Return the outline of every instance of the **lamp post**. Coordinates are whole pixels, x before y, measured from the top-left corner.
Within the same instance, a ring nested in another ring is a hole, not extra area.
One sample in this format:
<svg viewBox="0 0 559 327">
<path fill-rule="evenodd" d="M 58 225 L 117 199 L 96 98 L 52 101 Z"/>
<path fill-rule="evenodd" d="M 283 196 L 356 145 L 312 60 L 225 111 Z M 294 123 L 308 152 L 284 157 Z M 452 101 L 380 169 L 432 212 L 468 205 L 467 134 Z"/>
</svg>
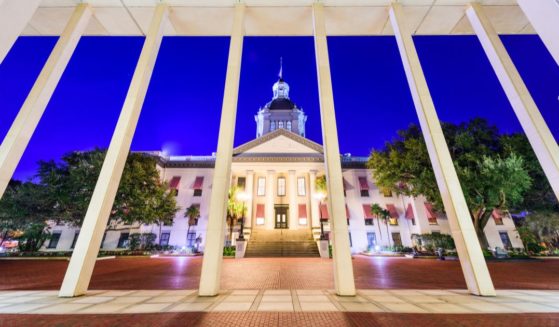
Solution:
<svg viewBox="0 0 559 327">
<path fill-rule="evenodd" d="M 324 232 L 324 226 L 323 228 L 324 221 L 322 215 L 322 209 L 321 211 L 322 205 L 322 201 L 326 196 L 325 194 L 321 192 L 318 192 L 314 194 L 314 196 L 319 202 L 319 207 L 320 227 L 321 231 L 320 236 L 320 240 L 326 240 L 326 238 Z"/>
<path fill-rule="evenodd" d="M 237 240 L 240 241 L 244 241 L 244 230 L 245 214 L 246 208 L 245 203 L 250 199 L 250 195 L 245 192 L 241 192 L 237 194 L 237 200 L 242 202 L 243 206 L 242 205 L 241 220 L 241 224 L 239 236 Z"/>
</svg>

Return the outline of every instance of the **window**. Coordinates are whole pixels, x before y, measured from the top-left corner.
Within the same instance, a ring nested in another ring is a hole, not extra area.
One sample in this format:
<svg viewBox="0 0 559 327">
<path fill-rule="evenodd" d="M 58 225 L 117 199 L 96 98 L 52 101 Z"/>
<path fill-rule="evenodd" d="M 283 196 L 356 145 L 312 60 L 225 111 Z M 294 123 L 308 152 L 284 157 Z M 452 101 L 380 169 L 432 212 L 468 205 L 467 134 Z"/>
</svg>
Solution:
<svg viewBox="0 0 559 327">
<path fill-rule="evenodd" d="M 371 248 L 375 246 L 376 244 L 376 234 L 373 232 L 368 232 L 367 235 L 367 243 L 369 248 Z"/>
<path fill-rule="evenodd" d="M 504 249 L 508 249 L 507 250 L 512 248 L 512 245 L 508 234 L 507 231 L 499 231 L 499 233 Z"/>
<path fill-rule="evenodd" d="M 283 177 L 279 177 L 278 180 L 277 191 L 277 195 L 280 196 L 285 196 L 286 194 L 286 179 Z"/>
<path fill-rule="evenodd" d="M 281 128 L 279 129 L 284 128 L 284 122 L 282 121 L 280 121 L 278 125 L 278 128 Z"/>
<path fill-rule="evenodd" d="M 160 235 L 159 245 L 162 246 L 168 246 L 170 237 L 170 232 L 165 232 Z"/>
<path fill-rule="evenodd" d="M 76 243 L 79 235 L 79 231 L 76 231 L 74 237 L 70 248 L 73 249 L 74 249 Z"/>
<path fill-rule="evenodd" d="M 401 236 L 400 233 L 396 232 L 394 233 L 392 233 L 392 237 L 394 244 L 394 246 L 402 246 Z"/>
<path fill-rule="evenodd" d="M 193 195 L 194 197 L 198 197 L 202 196 L 202 192 L 204 177 L 202 176 L 197 176 L 194 183 L 193 187 L 194 191 Z"/>
<path fill-rule="evenodd" d="M 362 190 L 360 191 L 361 197 L 369 197 L 369 190 Z"/>
<path fill-rule="evenodd" d="M 361 197 L 369 197 L 369 186 L 366 177 L 358 177 L 360 188 L 360 193 Z"/>
<path fill-rule="evenodd" d="M 265 196 L 265 193 L 266 181 L 265 177 L 259 177 L 258 179 L 257 192 L 257 196 Z"/>
<path fill-rule="evenodd" d="M 244 177 L 238 177 L 237 182 L 237 187 L 242 190 L 245 191 L 246 189 L 246 178 Z"/>
<path fill-rule="evenodd" d="M 117 248 L 127 248 L 129 244 L 129 233 L 121 233 L 119 238 Z"/>
<path fill-rule="evenodd" d="M 299 177 L 297 181 L 298 189 L 298 196 L 305 196 L 306 194 L 306 187 L 305 178 L 303 177 Z"/>
<path fill-rule="evenodd" d="M 370 218 L 366 218 L 365 221 L 365 225 L 371 226 L 374 225 L 374 219 Z"/>
<path fill-rule="evenodd" d="M 49 244 L 47 248 L 52 249 L 56 249 L 56 248 L 61 236 L 61 232 L 59 231 L 55 232 L 52 233 Z"/>
<path fill-rule="evenodd" d="M 276 127 L 276 125 L 275 121 L 271 121 L 270 130 L 270 131 L 274 131 Z"/>
<path fill-rule="evenodd" d="M 100 248 L 103 248 L 104 247 L 104 243 L 106 238 L 107 232 L 104 232 L 104 233 L 101 244 Z"/>
<path fill-rule="evenodd" d="M 384 197 L 392 197 L 392 191 L 388 188 L 382 188 L 381 191 Z"/>
<path fill-rule="evenodd" d="M 286 126 L 287 126 L 287 130 L 290 131 L 292 130 L 292 125 L 291 121 L 287 121 Z"/>
<path fill-rule="evenodd" d="M 411 222 L 414 227 L 416 224 L 416 222 L 415 218 L 413 218 L 412 217 Z"/>
<path fill-rule="evenodd" d="M 169 187 L 174 196 L 178 196 L 178 192 L 180 184 L 181 177 L 179 176 L 176 176 L 172 177 L 169 183 Z"/>
<path fill-rule="evenodd" d="M 392 225 L 397 226 L 398 224 L 398 220 L 399 219 L 395 218 L 390 217 L 389 220 L 389 224 Z"/>
<path fill-rule="evenodd" d="M 194 246 L 195 241 L 196 237 L 196 232 L 189 232 L 187 236 L 187 246 L 191 247 Z"/>
</svg>

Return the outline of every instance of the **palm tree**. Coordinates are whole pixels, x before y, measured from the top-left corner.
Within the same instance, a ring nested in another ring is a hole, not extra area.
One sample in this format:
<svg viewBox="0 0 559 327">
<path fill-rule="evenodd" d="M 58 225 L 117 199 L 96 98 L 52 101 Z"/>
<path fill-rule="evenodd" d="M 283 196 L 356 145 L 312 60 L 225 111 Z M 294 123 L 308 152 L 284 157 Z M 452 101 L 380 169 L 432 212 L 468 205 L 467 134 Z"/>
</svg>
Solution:
<svg viewBox="0 0 559 327">
<path fill-rule="evenodd" d="M 200 214 L 200 210 L 198 205 L 196 205 L 192 204 L 191 206 L 186 209 L 184 216 L 189 219 L 188 221 L 187 238 L 188 240 L 188 237 L 191 226 L 197 224 L 197 219 L 199 218 Z"/>
<path fill-rule="evenodd" d="M 239 188 L 236 186 L 234 186 L 229 189 L 228 195 L 227 212 L 226 220 L 229 230 L 230 244 L 232 244 L 233 238 L 233 230 L 235 225 L 236 225 L 239 218 L 243 217 L 244 213 L 243 203 L 238 200 L 238 194 Z"/>
<path fill-rule="evenodd" d="M 377 223 L 379 230 L 379 235 L 380 233 L 380 228 L 379 219 L 382 219 L 386 225 L 387 229 L 387 235 L 389 243 L 389 247 L 391 245 L 389 231 L 388 220 L 390 216 L 390 214 L 388 210 L 382 208 L 379 204 L 375 203 L 374 202 L 371 206 L 371 212 L 377 219 Z"/>
</svg>

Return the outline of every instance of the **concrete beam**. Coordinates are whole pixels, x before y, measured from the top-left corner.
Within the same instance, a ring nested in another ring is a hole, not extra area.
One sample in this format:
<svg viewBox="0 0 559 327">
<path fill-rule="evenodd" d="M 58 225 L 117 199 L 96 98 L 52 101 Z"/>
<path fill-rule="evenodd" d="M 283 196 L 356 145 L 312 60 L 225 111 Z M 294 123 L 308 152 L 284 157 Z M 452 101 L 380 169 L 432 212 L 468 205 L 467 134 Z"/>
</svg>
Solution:
<svg viewBox="0 0 559 327">
<path fill-rule="evenodd" d="M 519 6 L 525 14 L 533 27 L 536 31 L 559 66 L 559 2 L 556 0 L 517 0 Z"/>
<path fill-rule="evenodd" d="M 1 64 L 17 39 L 25 28 L 42 0 L 2 0 L 0 3 L 0 64 Z"/>
<path fill-rule="evenodd" d="M 214 296 L 219 294 L 223 255 L 223 248 L 225 232 L 225 221 L 227 209 L 227 198 L 230 185 L 232 158 L 240 75 L 244 33 L 244 26 L 245 4 L 236 4 L 230 43 L 227 69 L 217 149 L 210 201 L 210 208 L 206 239 L 206 243 L 202 266 L 199 291 L 199 296 Z"/>
<path fill-rule="evenodd" d="M 0 147 L 0 198 L 1 198 L 47 106 L 56 87 L 92 15 L 91 7 L 86 4 L 80 4 L 75 9 L 61 36 L 58 40 L 35 83 L 11 126 Z"/>
<path fill-rule="evenodd" d="M 341 296 L 352 296 L 356 294 L 348 229 L 347 225 L 340 154 L 333 96 L 324 14 L 323 4 L 313 3 L 313 25 L 319 94 L 325 165 L 328 195 L 327 202 L 331 217 L 330 222 L 330 229 L 333 236 L 332 249 L 333 254 L 334 278 L 336 293 Z"/>
<path fill-rule="evenodd" d="M 446 142 L 440 124 L 410 31 L 406 28 L 405 18 L 400 4 L 392 4 L 389 11 L 390 21 L 394 31 L 407 79 L 428 151 L 451 230 L 459 256 L 463 273 L 470 293 L 483 296 L 496 296 L 490 275 L 470 216 L 468 207 Z"/>
<path fill-rule="evenodd" d="M 467 8 L 466 14 L 488 58 L 519 121 L 556 196 L 559 200 L 559 147 L 530 93 L 498 35 L 479 4 L 473 3 Z"/>
<path fill-rule="evenodd" d="M 165 4 L 161 4 L 156 7 L 133 77 L 108 150 L 77 241 L 59 293 L 59 297 L 72 297 L 82 295 L 87 291 L 102 239 L 110 214 L 129 152 L 132 140 L 137 124 L 162 40 L 164 24 L 168 15 L 168 9 Z"/>
</svg>

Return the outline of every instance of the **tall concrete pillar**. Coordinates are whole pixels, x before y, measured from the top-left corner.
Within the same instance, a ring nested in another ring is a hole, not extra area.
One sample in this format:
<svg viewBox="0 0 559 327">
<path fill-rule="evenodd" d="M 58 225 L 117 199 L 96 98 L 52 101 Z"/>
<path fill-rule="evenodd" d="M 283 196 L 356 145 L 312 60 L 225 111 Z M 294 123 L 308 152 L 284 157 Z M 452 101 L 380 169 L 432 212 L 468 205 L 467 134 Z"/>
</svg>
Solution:
<svg viewBox="0 0 559 327">
<path fill-rule="evenodd" d="M 94 191 L 74 250 L 59 293 L 60 297 L 70 297 L 82 295 L 87 291 L 104 232 L 112 208 L 138 120 L 162 40 L 164 23 L 168 15 L 168 9 L 165 4 L 161 4 L 156 7 L 127 95 L 116 126 Z"/>
<path fill-rule="evenodd" d="M 0 64 L 2 63 L 11 48 L 32 17 L 38 7 L 41 0 L 4 0 L 0 2 Z"/>
<path fill-rule="evenodd" d="M 527 17 L 530 23 L 534 28 L 553 57 L 559 66 L 559 2 L 556 0 L 518 0 L 516 1 Z"/>
<path fill-rule="evenodd" d="M 70 19 L 58 40 L 34 85 L 0 146 L 0 198 L 1 198 L 45 110 L 56 87 L 87 25 L 92 14 L 90 6 L 86 4 L 78 4 L 75 9 Z M 2 46 L 10 40 L 0 40 Z M 11 0 L 4 4 L 14 5 Z M 4 13 L 0 12 L 0 19 L 3 18 Z M 0 28 L 5 23 L 0 20 Z"/>
<path fill-rule="evenodd" d="M 330 216 L 331 233 L 333 237 L 332 248 L 334 265 L 334 278 L 336 293 L 342 296 L 352 296 L 356 295 L 348 228 L 347 226 L 345 204 L 343 188 L 343 180 L 334 105 L 327 40 L 323 7 L 321 3 L 313 3 L 313 24 L 319 95 L 326 175 L 327 179 L 328 196 L 327 200 Z"/>
<path fill-rule="evenodd" d="M 265 225 L 267 229 L 271 229 L 275 228 L 275 214 L 274 210 L 275 198 L 275 193 L 276 175 L 274 170 L 268 170 L 266 180 L 266 191 L 265 220 Z"/>
<path fill-rule="evenodd" d="M 298 208 L 297 201 L 296 170 L 288 170 L 288 185 L 289 207 L 289 229 L 298 229 Z"/>
<path fill-rule="evenodd" d="M 247 170 L 246 173 L 245 192 L 248 194 L 249 198 L 247 201 L 246 206 L 246 217 L 245 226 L 249 228 L 253 225 L 252 224 L 253 200 L 255 195 L 254 192 L 254 171 L 252 170 Z"/>
<path fill-rule="evenodd" d="M 309 186 L 308 195 L 310 199 L 310 203 L 311 223 L 312 228 L 320 228 L 320 219 L 319 206 L 319 202 L 315 195 L 316 193 L 315 189 L 316 185 L 317 171 L 312 169 L 309 173 Z"/>
<path fill-rule="evenodd" d="M 485 296 L 495 296 L 495 290 L 472 223 L 467 205 L 442 130 L 421 66 L 410 31 L 408 30 L 400 4 L 392 4 L 389 11 L 390 19 L 395 35 L 409 86 L 428 151 L 451 230 L 459 256 L 462 269 L 469 291 L 473 294 Z"/>
<path fill-rule="evenodd" d="M 225 221 L 227 209 L 227 199 L 230 182 L 231 167 L 236 116 L 244 31 L 244 18 L 245 8 L 244 4 L 236 4 L 229 49 L 227 69 L 218 140 L 217 153 L 215 163 L 212 193 L 211 192 L 209 218 L 206 237 L 206 247 L 204 252 L 199 291 L 199 296 L 215 296 L 219 293 L 223 253 L 223 246 L 225 234 Z"/>
<path fill-rule="evenodd" d="M 474 2 L 466 9 L 466 14 L 494 70 L 525 133 L 556 196 L 559 200 L 559 147 L 514 64 L 495 30 L 485 15 L 481 6 Z M 555 22 L 558 27 L 559 22 Z"/>
</svg>

